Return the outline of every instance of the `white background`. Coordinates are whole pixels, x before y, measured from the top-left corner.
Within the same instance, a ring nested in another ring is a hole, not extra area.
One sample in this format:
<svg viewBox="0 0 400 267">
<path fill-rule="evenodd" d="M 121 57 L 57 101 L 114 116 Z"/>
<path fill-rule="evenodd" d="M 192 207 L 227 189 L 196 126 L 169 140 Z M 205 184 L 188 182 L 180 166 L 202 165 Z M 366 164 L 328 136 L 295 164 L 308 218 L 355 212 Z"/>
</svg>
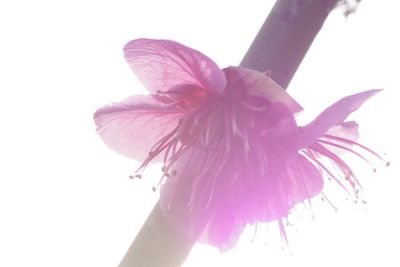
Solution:
<svg viewBox="0 0 400 267">
<path fill-rule="evenodd" d="M 201 51 L 216 61 L 221 67 L 238 64 L 268 13 L 274 1 L 181 1 L 177 0 L 119 1 L 0 1 L 0 267 L 38 266 L 43 267 L 117 266 L 158 197 L 150 188 L 158 182 L 159 167 L 152 168 L 141 182 L 126 178 L 139 164 L 106 149 L 96 134 L 91 114 L 103 105 L 143 91 L 142 86 L 131 73 L 122 56 L 122 47 L 129 40 L 142 37 L 173 39 Z M 398 72 L 400 59 L 399 46 L 400 6 L 397 1 L 381 0 L 363 0 L 358 12 L 346 20 L 339 10 L 332 13 L 292 82 L 289 91 L 307 110 L 302 114 L 305 121 L 342 96 L 371 88 L 385 88 L 384 92 L 372 99 L 353 116 L 361 125 L 361 142 L 381 153 L 393 164 L 388 168 L 377 162 L 378 172 L 374 174 L 369 166 L 354 162 L 363 185 L 368 205 L 354 205 L 339 192 L 334 198 L 339 209 L 335 213 L 331 207 L 316 200 L 312 220 L 310 211 L 300 212 L 292 221 L 295 229 L 290 231 L 291 250 L 281 250 L 279 241 L 265 242 L 273 239 L 277 228 L 271 227 L 268 235 L 262 228 L 252 244 L 252 231 L 246 232 L 236 249 L 221 255 L 216 249 L 201 245 L 195 247 L 185 266 L 366 266 L 399 266 L 398 249 L 399 231 L 399 167 L 398 92 L 400 85 Z"/>
</svg>

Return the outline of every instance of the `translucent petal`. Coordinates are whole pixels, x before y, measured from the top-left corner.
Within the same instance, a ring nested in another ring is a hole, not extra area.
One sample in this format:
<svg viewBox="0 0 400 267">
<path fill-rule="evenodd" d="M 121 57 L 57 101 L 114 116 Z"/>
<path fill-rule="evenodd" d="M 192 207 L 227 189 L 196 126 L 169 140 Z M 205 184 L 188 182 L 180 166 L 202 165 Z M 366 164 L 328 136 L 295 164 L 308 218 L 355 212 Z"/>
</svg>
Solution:
<svg viewBox="0 0 400 267">
<path fill-rule="evenodd" d="M 238 209 L 237 205 L 244 197 L 244 193 L 239 184 L 231 187 L 234 174 L 238 168 L 234 168 L 232 163 L 227 165 L 223 164 L 221 172 L 217 172 L 216 165 L 211 168 L 204 168 L 209 164 L 215 165 L 215 155 L 217 155 L 205 149 L 192 148 L 187 150 L 178 160 L 175 165 L 176 175 L 169 176 L 161 188 L 160 201 L 160 206 L 166 217 L 170 223 L 180 230 L 199 241 L 216 246 L 223 250 L 229 249 L 236 243 L 239 236 L 245 225 L 245 218 L 238 217 Z M 236 194 L 240 192 L 240 196 Z"/>
<path fill-rule="evenodd" d="M 236 219 L 233 215 L 236 213 L 231 209 L 235 209 L 235 207 L 226 206 L 221 208 L 216 212 L 211 220 L 209 225 L 205 232 L 206 240 L 205 238 L 206 243 L 216 246 L 223 252 L 233 248 L 237 243 L 246 225 L 243 219 Z"/>
<path fill-rule="evenodd" d="M 169 222 L 177 229 L 187 234 L 194 239 L 198 239 L 201 235 L 209 222 L 215 211 L 214 201 L 208 204 L 209 196 L 211 192 L 212 179 L 203 179 L 197 180 L 198 176 L 196 175 L 200 170 L 207 154 L 203 151 L 194 149 L 188 150 L 183 154 L 179 158 L 174 166 L 175 174 L 167 178 L 165 183 L 161 186 L 160 201 L 160 207 Z"/>
<path fill-rule="evenodd" d="M 138 39 L 129 42 L 124 48 L 125 58 L 134 72 L 147 89 L 152 92 L 160 91 L 165 92 L 178 85 L 194 85 L 204 89 L 219 93 L 223 91 L 226 85 L 226 79 L 224 74 L 214 62 L 206 56 L 199 52 L 173 41 L 166 40 Z"/>
<path fill-rule="evenodd" d="M 330 129 L 334 126 L 339 124 L 343 122 L 350 114 L 358 109 L 364 102 L 377 93 L 382 90 L 375 89 L 348 96 L 338 101 L 323 111 L 319 116 L 306 126 L 300 128 L 300 133 L 301 139 L 300 148 L 306 147 L 310 145 L 323 135 Z"/>
<path fill-rule="evenodd" d="M 334 126 L 329 129 L 326 133 L 328 136 L 324 135 L 320 140 L 326 140 L 333 144 L 339 145 L 340 146 L 346 148 L 344 149 L 330 145 L 326 145 L 322 144 L 333 152 L 337 154 L 341 154 L 348 151 L 345 150 L 353 147 L 352 141 L 356 141 L 359 137 L 359 130 L 358 132 L 359 125 L 354 121 L 347 121 Z M 329 138 L 330 135 L 335 137 L 344 138 L 350 142 L 345 142 L 335 139 Z"/>
<path fill-rule="evenodd" d="M 280 102 L 285 104 L 294 113 L 300 112 L 303 108 L 282 88 L 276 83 L 268 76 L 261 72 L 241 67 L 229 67 L 224 70 L 229 81 L 229 85 L 230 89 L 236 90 L 245 89 L 249 95 L 260 96 L 266 98 L 272 102 Z"/>
<path fill-rule="evenodd" d="M 258 194 L 258 213 L 254 214 L 255 218 L 250 218 L 250 221 L 266 222 L 280 219 L 286 217 L 291 209 L 297 204 L 311 198 L 320 193 L 323 187 L 323 180 L 320 173 L 316 167 L 301 155 L 296 155 L 291 159 L 281 159 L 281 170 L 275 169 L 274 173 L 270 173 L 265 179 L 267 180 L 262 188 L 261 184 L 255 191 L 254 194 Z"/>
<path fill-rule="evenodd" d="M 140 95 L 136 96 L 132 96 L 119 103 L 113 103 L 97 110 L 94 115 L 94 119 L 97 127 L 97 131 L 104 143 L 113 150 L 126 156 L 142 162 L 148 155 L 153 145 L 159 140 L 170 132 L 177 126 L 179 119 L 183 114 L 183 110 L 170 108 L 166 105 L 159 102 L 150 95 Z"/>
<path fill-rule="evenodd" d="M 359 126 L 355 121 L 345 121 L 347 122 L 340 123 L 330 128 L 327 132 L 328 135 L 336 136 L 350 140 L 355 141 L 359 138 L 359 134 L 358 130 Z"/>
</svg>

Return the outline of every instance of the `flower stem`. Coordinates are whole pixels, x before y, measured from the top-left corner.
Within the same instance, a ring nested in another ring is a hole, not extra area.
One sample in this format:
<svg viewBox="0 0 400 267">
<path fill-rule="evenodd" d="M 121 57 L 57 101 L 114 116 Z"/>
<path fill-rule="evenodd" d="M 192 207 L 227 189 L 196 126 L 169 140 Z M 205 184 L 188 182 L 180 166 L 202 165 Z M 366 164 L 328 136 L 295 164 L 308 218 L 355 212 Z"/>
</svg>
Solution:
<svg viewBox="0 0 400 267">
<path fill-rule="evenodd" d="M 241 66 L 258 70 L 264 72 L 269 71 L 272 79 L 282 87 L 287 88 L 296 71 L 326 19 L 328 15 L 338 2 L 337 0 L 278 0 L 261 28 L 252 44 L 241 62 Z"/>
<path fill-rule="evenodd" d="M 146 267 L 174 267 L 182 265 L 193 246 L 195 241 L 190 239 L 182 233 L 178 231 L 169 224 L 163 215 L 158 203 L 157 203 L 149 215 L 143 226 L 118 267 L 131 267 L 135 266 Z"/>
</svg>

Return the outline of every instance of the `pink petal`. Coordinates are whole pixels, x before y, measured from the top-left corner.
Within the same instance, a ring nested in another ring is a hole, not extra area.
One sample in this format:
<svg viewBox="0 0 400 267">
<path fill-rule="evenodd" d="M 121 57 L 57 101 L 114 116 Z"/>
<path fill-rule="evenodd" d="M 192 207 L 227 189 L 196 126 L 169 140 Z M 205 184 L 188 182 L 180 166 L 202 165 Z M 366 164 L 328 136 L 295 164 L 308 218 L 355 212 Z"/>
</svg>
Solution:
<svg viewBox="0 0 400 267">
<path fill-rule="evenodd" d="M 183 114 L 182 110 L 169 108 L 158 101 L 150 95 L 139 95 L 132 96 L 119 103 L 114 103 L 99 109 L 94 115 L 94 119 L 97 127 L 97 131 L 101 138 L 107 146 L 119 153 L 139 161 L 143 161 L 147 157 L 150 150 L 155 143 L 170 132 L 177 126 L 179 119 Z"/>
<path fill-rule="evenodd" d="M 208 244 L 210 244 L 218 247 L 222 253 L 234 247 L 237 243 L 246 225 L 242 220 L 238 220 L 232 216 L 236 213 L 234 211 L 235 207 L 226 206 L 220 208 L 218 212 L 215 213 L 208 226 L 205 232 L 204 237 L 205 235 L 204 241 Z"/>
<path fill-rule="evenodd" d="M 128 43 L 124 48 L 125 58 L 134 72 L 147 89 L 152 92 L 160 91 L 165 92 L 178 85 L 195 85 L 204 89 L 219 93 L 223 91 L 226 85 L 226 79 L 224 74 L 214 62 L 202 53 L 173 41 L 166 40 L 136 39 Z"/>
<path fill-rule="evenodd" d="M 161 188 L 159 205 L 167 220 L 177 229 L 185 233 L 196 240 L 200 237 L 210 220 L 214 212 L 214 205 L 208 205 L 209 196 L 211 192 L 212 180 L 201 180 L 196 184 L 196 172 L 198 172 L 207 155 L 204 151 L 194 149 L 193 151 L 186 151 L 179 159 L 174 167 L 177 173 L 167 178 Z"/>
<path fill-rule="evenodd" d="M 359 134 L 358 130 L 359 126 L 355 121 L 347 121 L 334 126 L 329 129 L 326 134 L 330 136 L 339 137 L 339 138 L 343 138 L 349 141 L 355 141 L 359 138 Z M 325 136 L 322 136 L 323 139 L 319 139 L 321 140 L 326 139 L 333 144 L 336 144 L 340 146 L 345 148 L 350 149 L 354 146 L 351 142 L 345 142 L 337 140 L 330 138 L 325 138 Z M 323 145 L 332 151 L 336 154 L 341 154 L 347 150 L 330 145 Z"/>
<path fill-rule="evenodd" d="M 295 120 L 293 113 L 289 110 L 288 106 L 280 102 L 278 102 L 269 104 L 264 112 L 260 114 L 262 117 L 257 123 L 261 125 L 262 129 L 260 132 L 260 136 L 266 140 L 262 141 L 269 147 L 267 151 L 275 150 L 283 154 L 292 153 L 297 150 L 298 144 L 297 145 L 298 137 L 298 127 Z"/>
<path fill-rule="evenodd" d="M 375 89 L 348 96 L 338 101 L 326 109 L 313 121 L 307 125 L 300 128 L 301 141 L 300 148 L 308 146 L 316 141 L 320 137 L 325 134 L 328 130 L 334 126 L 343 122 L 351 113 L 355 111 L 368 99 L 376 94 L 382 90 Z"/>
<path fill-rule="evenodd" d="M 239 236 L 245 225 L 245 221 L 237 216 L 237 212 L 239 200 L 245 198 L 234 194 L 237 192 L 243 194 L 242 187 L 231 187 L 233 175 L 237 170 L 231 164 L 223 166 L 223 170 L 216 176 L 211 173 L 216 171 L 214 168 L 208 171 L 204 172 L 203 167 L 209 157 L 213 158 L 209 150 L 192 148 L 181 155 L 175 166 L 176 171 L 176 175 L 172 175 L 167 178 L 166 182 L 162 185 L 160 197 L 160 207 L 167 219 L 174 227 L 200 242 L 202 242 L 216 246 L 223 250 L 231 248 L 237 241 Z"/>
<path fill-rule="evenodd" d="M 297 204 L 311 198 L 320 193 L 323 187 L 323 180 L 320 173 L 317 168 L 301 155 L 296 155 L 295 157 L 284 162 L 282 169 L 278 172 L 270 174 L 263 193 L 259 192 L 259 197 L 258 202 L 260 206 L 258 209 L 262 211 L 255 215 L 258 217 L 251 219 L 261 222 L 266 222 L 280 219 L 286 217 L 291 209 Z"/>
<path fill-rule="evenodd" d="M 303 108 L 282 88 L 276 83 L 268 76 L 261 72 L 241 67 L 229 67 L 224 70 L 229 80 L 230 85 L 233 90 L 236 90 L 240 88 L 246 89 L 246 91 L 249 95 L 260 96 L 266 98 L 272 102 L 279 102 L 283 103 L 288 106 L 290 110 L 294 113 L 300 112 Z"/>
<path fill-rule="evenodd" d="M 329 135 L 335 136 L 347 139 L 352 141 L 356 141 L 359 137 L 359 133 L 358 131 L 359 125 L 354 121 L 348 121 L 341 123 L 334 126 L 330 128 L 327 132 L 328 136 Z"/>
</svg>

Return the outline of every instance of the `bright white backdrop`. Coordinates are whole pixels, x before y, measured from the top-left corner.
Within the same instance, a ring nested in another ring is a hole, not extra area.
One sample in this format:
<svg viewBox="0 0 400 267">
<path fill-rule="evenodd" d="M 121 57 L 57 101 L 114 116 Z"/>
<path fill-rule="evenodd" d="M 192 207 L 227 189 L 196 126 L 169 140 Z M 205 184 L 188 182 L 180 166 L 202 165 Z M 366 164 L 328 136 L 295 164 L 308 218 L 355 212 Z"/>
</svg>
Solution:
<svg viewBox="0 0 400 267">
<path fill-rule="evenodd" d="M 129 40 L 140 37 L 173 39 L 203 52 L 215 60 L 221 67 L 238 64 L 268 13 L 274 1 L 181 1 L 177 0 L 121 1 L 17 1 L 0 2 L 0 266 L 9 267 L 36 266 L 46 267 L 117 266 L 157 198 L 157 194 L 151 191 L 151 186 L 157 182 L 158 167 L 152 168 L 143 181 L 132 181 L 127 178 L 138 164 L 107 149 L 96 135 L 91 115 L 99 106 L 144 91 L 123 60 L 122 47 Z M 389 169 L 377 164 L 378 171 L 375 175 L 363 164 L 359 169 L 368 205 L 354 205 L 339 194 L 336 202 L 339 208 L 337 212 L 315 200 L 314 221 L 309 211 L 302 212 L 294 219 L 295 229 L 290 230 L 291 252 L 281 250 L 279 242 L 274 241 L 274 227 L 268 235 L 262 228 L 252 244 L 252 231 L 247 232 L 236 249 L 221 255 L 215 249 L 200 245 L 195 247 L 185 266 L 348 266 L 352 265 L 399 266 L 397 243 L 400 237 L 399 203 L 399 143 L 398 66 L 400 60 L 398 27 L 400 20 L 398 13 L 400 6 L 396 1 L 383 0 L 379 1 L 363 0 L 357 13 L 346 20 L 339 11 L 333 13 L 315 42 L 288 90 L 307 110 L 302 114 L 305 121 L 341 96 L 371 88 L 385 88 L 384 92 L 370 101 L 354 116 L 361 124 L 361 141 L 385 155 L 393 163 Z"/>
</svg>

